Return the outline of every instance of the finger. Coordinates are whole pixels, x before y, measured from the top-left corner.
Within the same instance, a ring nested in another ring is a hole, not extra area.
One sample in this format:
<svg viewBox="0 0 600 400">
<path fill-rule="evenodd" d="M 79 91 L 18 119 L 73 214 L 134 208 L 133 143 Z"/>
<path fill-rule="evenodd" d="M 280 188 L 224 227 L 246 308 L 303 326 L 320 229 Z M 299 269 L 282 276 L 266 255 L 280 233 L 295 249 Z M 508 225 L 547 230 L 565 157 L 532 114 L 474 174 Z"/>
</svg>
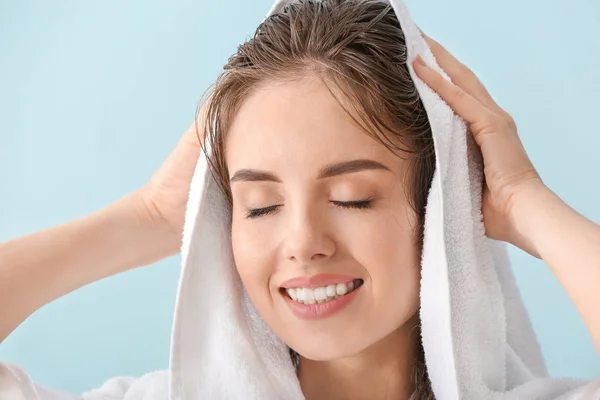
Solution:
<svg viewBox="0 0 600 400">
<path fill-rule="evenodd" d="M 478 78 L 466 65 L 462 63 L 438 42 L 424 34 L 424 37 L 430 47 L 435 58 L 440 66 L 448 75 L 454 83 L 475 98 L 492 110 L 499 111 L 501 110 L 500 106 L 495 102 L 485 87 Z"/>
<path fill-rule="evenodd" d="M 492 116 L 492 112 L 477 99 L 457 85 L 444 78 L 441 74 L 424 64 L 421 58 L 418 56 L 414 63 L 415 72 L 429 87 L 439 94 L 442 99 L 459 115 L 470 124 L 474 124 L 483 121 Z"/>
<path fill-rule="evenodd" d="M 187 129 L 184 133 L 180 138 L 177 145 L 177 149 L 183 148 L 188 149 L 192 149 L 195 151 L 201 149 L 202 143 L 201 139 L 198 133 L 198 128 L 196 122 L 193 122 Z"/>
</svg>

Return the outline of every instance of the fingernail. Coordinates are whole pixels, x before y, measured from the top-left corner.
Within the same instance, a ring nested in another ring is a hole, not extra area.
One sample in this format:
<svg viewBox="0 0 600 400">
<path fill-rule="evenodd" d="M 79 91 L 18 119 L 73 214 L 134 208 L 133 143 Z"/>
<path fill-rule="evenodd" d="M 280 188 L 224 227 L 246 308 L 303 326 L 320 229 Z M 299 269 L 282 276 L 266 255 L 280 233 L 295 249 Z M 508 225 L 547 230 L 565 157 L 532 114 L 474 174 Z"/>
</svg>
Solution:
<svg viewBox="0 0 600 400">
<path fill-rule="evenodd" d="M 426 65 L 422 59 L 420 55 L 417 54 L 416 59 L 415 57 L 415 62 L 421 66 L 424 67 L 426 67 Z"/>
</svg>

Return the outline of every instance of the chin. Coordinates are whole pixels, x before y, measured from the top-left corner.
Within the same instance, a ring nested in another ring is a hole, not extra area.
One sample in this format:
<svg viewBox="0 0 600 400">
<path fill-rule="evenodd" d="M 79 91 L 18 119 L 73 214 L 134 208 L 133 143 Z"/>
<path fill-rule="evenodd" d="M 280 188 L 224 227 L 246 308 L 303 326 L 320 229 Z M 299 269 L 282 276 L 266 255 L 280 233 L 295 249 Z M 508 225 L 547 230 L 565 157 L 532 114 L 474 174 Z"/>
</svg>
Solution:
<svg viewBox="0 0 600 400">
<path fill-rule="evenodd" d="M 355 355 L 363 351 L 374 343 L 371 339 L 367 341 L 363 339 L 362 341 L 358 338 L 339 337 L 338 335 L 317 335 L 319 336 L 308 340 L 294 340 L 295 347 L 289 346 L 304 358 L 315 361 L 330 361 Z"/>
<path fill-rule="evenodd" d="M 319 330 L 310 329 L 311 327 L 292 326 L 293 332 L 287 331 L 280 337 L 287 345 L 304 358 L 316 361 L 330 361 L 355 356 L 370 348 L 377 347 L 377 343 L 382 343 L 387 338 L 394 340 L 401 340 L 402 332 L 411 331 L 413 318 L 409 317 L 392 324 L 390 320 L 382 321 L 378 324 L 373 324 L 373 321 L 367 320 L 360 322 L 356 317 L 344 324 L 340 322 L 331 324 L 336 326 L 326 328 L 321 326 Z"/>
</svg>

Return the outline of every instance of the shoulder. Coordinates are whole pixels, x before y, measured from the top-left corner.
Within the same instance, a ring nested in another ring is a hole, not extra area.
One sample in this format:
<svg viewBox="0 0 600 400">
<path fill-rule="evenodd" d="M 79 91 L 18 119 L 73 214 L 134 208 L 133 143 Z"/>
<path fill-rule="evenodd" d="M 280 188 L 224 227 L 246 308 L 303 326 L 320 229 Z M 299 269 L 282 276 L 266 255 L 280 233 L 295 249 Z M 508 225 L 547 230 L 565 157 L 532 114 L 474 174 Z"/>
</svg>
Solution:
<svg viewBox="0 0 600 400">
<path fill-rule="evenodd" d="M 110 379 L 104 383 L 101 387 L 87 392 L 83 394 L 83 400 L 133 400 L 150 398 L 155 399 L 167 399 L 169 392 L 169 374 L 168 370 L 161 370 L 146 374 L 138 378 L 124 377 L 118 377 Z"/>
<path fill-rule="evenodd" d="M 600 377 L 598 377 L 593 380 L 580 387 L 565 394 L 556 400 L 579 400 L 600 399 Z"/>
<path fill-rule="evenodd" d="M 14 364 L 0 362 L 0 399 L 29 400 L 119 400 L 140 399 L 149 397 L 156 398 L 168 398 L 169 387 L 168 382 L 168 371 L 166 370 L 149 373 L 138 378 L 130 377 L 118 377 L 110 379 L 98 388 L 89 391 L 81 395 L 72 394 L 52 389 L 35 383 L 26 371 Z"/>
</svg>

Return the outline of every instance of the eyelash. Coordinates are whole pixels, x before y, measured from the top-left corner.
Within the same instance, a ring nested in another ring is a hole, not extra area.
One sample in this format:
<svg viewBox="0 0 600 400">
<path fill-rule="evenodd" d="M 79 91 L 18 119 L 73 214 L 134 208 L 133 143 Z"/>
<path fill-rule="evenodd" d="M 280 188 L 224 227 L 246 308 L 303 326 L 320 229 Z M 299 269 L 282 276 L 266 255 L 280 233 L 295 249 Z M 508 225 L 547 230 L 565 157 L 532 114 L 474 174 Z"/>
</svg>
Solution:
<svg viewBox="0 0 600 400">
<path fill-rule="evenodd" d="M 347 209 L 354 209 L 363 210 L 371 208 L 373 200 L 369 198 L 369 199 L 358 200 L 354 201 L 343 202 L 339 201 L 332 201 L 333 204 L 339 207 Z M 252 219 L 261 217 L 269 214 L 276 210 L 281 205 L 275 205 L 267 207 L 254 209 L 249 209 L 246 215 L 246 219 Z"/>
</svg>

